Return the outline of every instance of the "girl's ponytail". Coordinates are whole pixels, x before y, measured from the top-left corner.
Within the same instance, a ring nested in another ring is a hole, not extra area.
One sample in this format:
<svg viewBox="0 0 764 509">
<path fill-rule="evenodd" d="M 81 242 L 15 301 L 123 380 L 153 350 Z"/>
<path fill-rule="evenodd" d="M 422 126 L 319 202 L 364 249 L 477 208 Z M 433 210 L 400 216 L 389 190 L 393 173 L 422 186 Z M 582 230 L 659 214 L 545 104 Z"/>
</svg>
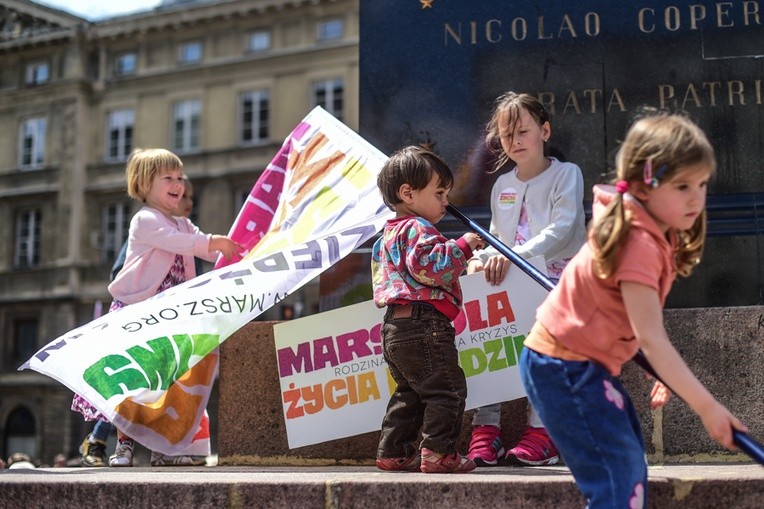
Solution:
<svg viewBox="0 0 764 509">
<path fill-rule="evenodd" d="M 601 217 L 591 228 L 590 237 L 594 244 L 594 269 L 597 276 L 603 279 L 608 277 L 615 271 L 617 253 L 622 242 L 627 236 L 630 226 L 630 216 L 626 213 L 623 201 L 623 195 L 620 191 L 608 206 Z"/>
</svg>

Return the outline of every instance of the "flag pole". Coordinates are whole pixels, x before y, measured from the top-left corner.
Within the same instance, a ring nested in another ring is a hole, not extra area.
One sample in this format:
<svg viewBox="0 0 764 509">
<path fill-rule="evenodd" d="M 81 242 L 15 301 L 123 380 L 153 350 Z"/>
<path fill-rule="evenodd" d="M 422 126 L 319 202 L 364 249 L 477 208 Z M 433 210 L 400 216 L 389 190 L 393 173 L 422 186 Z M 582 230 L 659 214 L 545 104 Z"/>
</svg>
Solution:
<svg viewBox="0 0 764 509">
<path fill-rule="evenodd" d="M 493 235 L 486 229 L 449 203 L 446 208 L 448 212 L 465 225 L 483 238 L 485 242 L 493 247 L 543 287 L 551 292 L 555 284 L 540 271 Z M 760 464 L 764 466 L 764 446 L 753 439 L 746 433 L 732 428 L 734 444 Z M 656 373 L 640 348 L 635 355 L 632 360 L 653 377 L 668 386 Z"/>
</svg>

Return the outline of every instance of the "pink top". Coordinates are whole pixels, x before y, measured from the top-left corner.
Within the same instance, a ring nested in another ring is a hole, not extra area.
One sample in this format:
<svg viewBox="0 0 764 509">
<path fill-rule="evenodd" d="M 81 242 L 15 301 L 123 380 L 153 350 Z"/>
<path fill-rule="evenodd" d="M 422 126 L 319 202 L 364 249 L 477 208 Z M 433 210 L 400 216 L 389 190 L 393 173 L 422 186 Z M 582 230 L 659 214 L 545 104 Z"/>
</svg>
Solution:
<svg viewBox="0 0 764 509">
<path fill-rule="evenodd" d="M 129 305 L 145 300 L 155 295 L 160 285 L 172 267 L 177 253 L 183 255 L 183 259 L 186 281 L 196 276 L 194 258 L 195 256 L 208 261 L 216 261 L 218 251 L 209 253 L 209 244 L 211 236 L 202 232 L 188 219 L 184 217 L 169 218 L 157 210 L 144 205 L 131 220 L 125 264 L 108 288 L 113 298 Z"/>
<path fill-rule="evenodd" d="M 676 277 L 674 252 L 677 241 L 676 235 L 672 233 L 669 241 L 650 215 L 635 198 L 627 193 L 624 197 L 627 212 L 633 214 L 629 232 L 617 255 L 616 269 L 612 275 L 605 279 L 598 278 L 594 270 L 591 240 L 584 245 L 563 271 L 560 281 L 537 311 L 536 318 L 561 345 L 570 351 L 599 363 L 615 376 L 620 373 L 622 365 L 635 355 L 639 347 L 629 321 L 620 291 L 620 282 L 627 281 L 640 283 L 656 290 L 662 306 Z M 593 214 L 596 219 L 615 196 L 614 186 L 594 186 Z M 531 335 L 525 345 L 544 354 Z"/>
</svg>

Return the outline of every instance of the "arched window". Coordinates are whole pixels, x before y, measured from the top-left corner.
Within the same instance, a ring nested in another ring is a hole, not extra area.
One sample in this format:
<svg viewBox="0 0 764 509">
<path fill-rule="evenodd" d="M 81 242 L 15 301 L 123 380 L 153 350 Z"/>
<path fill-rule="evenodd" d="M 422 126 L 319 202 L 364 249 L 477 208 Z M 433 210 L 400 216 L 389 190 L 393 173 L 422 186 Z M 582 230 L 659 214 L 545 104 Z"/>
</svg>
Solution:
<svg viewBox="0 0 764 509">
<path fill-rule="evenodd" d="M 36 442 L 36 425 L 33 413 L 27 408 L 23 406 L 19 406 L 10 413 L 7 419 L 5 429 L 6 430 L 4 458 L 6 458 L 14 452 L 23 452 L 29 455 L 33 459 L 37 457 Z"/>
</svg>

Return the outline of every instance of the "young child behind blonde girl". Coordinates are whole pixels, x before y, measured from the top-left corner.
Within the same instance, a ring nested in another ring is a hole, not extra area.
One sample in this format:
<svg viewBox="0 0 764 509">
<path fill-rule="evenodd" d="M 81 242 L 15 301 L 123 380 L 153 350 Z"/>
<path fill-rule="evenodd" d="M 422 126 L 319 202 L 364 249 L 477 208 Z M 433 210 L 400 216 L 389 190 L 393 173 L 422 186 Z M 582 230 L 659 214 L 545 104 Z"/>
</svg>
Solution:
<svg viewBox="0 0 764 509">
<path fill-rule="evenodd" d="M 187 218 L 173 215 L 183 196 L 185 183 L 182 160 L 172 152 L 162 149 L 139 149 L 134 150 L 127 161 L 126 174 L 128 196 L 145 204 L 133 217 L 130 224 L 126 259 L 124 265 L 108 288 L 113 298 L 109 311 L 114 312 L 128 305 L 140 302 L 196 276 L 194 256 L 213 262 L 220 253 L 227 258 L 243 248 L 226 236 L 205 234 Z M 119 431 L 116 452 L 109 459 L 109 465 L 116 467 L 132 466 L 134 441 Z M 87 420 L 106 420 L 104 416 L 76 394 L 72 409 L 81 412 Z"/>
<path fill-rule="evenodd" d="M 539 100 L 532 95 L 507 92 L 496 99 L 492 115 L 487 127 L 486 144 L 498 157 L 494 173 L 514 162 L 514 167 L 497 178 L 491 193 L 491 233 L 525 259 L 541 255 L 545 257 L 549 277 L 556 281 L 569 260 L 584 243 L 586 233 L 583 203 L 583 176 L 580 168 L 574 163 L 561 161 L 545 154 L 546 145 L 552 134 L 549 114 Z M 534 408 L 530 404 L 527 425 L 518 443 L 505 454 L 500 431 L 501 404 L 494 404 L 478 408 L 472 419 L 473 428 L 468 455 L 479 466 L 495 466 L 504 460 L 517 465 L 550 465 L 558 462 L 559 456 Z M 469 262 L 468 273 L 484 271 L 487 282 L 498 285 L 505 277 L 510 267 L 510 261 L 491 246 L 476 253 Z"/>
<path fill-rule="evenodd" d="M 708 183 L 716 167 L 713 150 L 702 130 L 683 116 L 660 113 L 641 118 L 629 130 L 617 156 L 617 184 L 594 186 L 593 224 L 587 241 L 562 273 L 561 279 L 537 311 L 537 320 L 527 339 L 520 360 L 521 376 L 528 396 L 562 454 L 590 508 L 611 507 L 647 507 L 647 465 L 639 417 L 618 377 L 623 366 L 640 348 L 661 379 L 699 415 L 710 436 L 728 448 L 733 448 L 732 428 L 747 432 L 746 427 L 712 396 L 694 376 L 667 337 L 661 311 L 676 275 L 688 276 L 701 257 L 705 239 L 706 224 L 705 204 Z M 651 393 L 651 405 L 656 408 L 666 403 L 669 392 L 658 382 Z"/>
<path fill-rule="evenodd" d="M 372 274 L 375 305 L 386 308 L 381 333 L 384 359 L 396 384 L 383 420 L 376 464 L 381 470 L 418 471 L 426 473 L 462 473 L 474 470 L 476 464 L 456 451 L 467 394 L 465 375 L 459 365 L 452 320 L 458 315 L 462 297 L 459 279 L 473 250 L 483 245 L 482 238 L 470 231 L 457 240 L 447 240 L 434 226 L 446 214 L 447 196 L 453 182 L 451 170 L 436 154 L 414 146 L 398 150 L 384 165 L 378 177 L 378 186 L 387 205 L 396 212 L 396 216 L 385 224 L 382 235 L 372 248 Z M 422 440 L 417 444 L 421 427 Z"/>
</svg>

